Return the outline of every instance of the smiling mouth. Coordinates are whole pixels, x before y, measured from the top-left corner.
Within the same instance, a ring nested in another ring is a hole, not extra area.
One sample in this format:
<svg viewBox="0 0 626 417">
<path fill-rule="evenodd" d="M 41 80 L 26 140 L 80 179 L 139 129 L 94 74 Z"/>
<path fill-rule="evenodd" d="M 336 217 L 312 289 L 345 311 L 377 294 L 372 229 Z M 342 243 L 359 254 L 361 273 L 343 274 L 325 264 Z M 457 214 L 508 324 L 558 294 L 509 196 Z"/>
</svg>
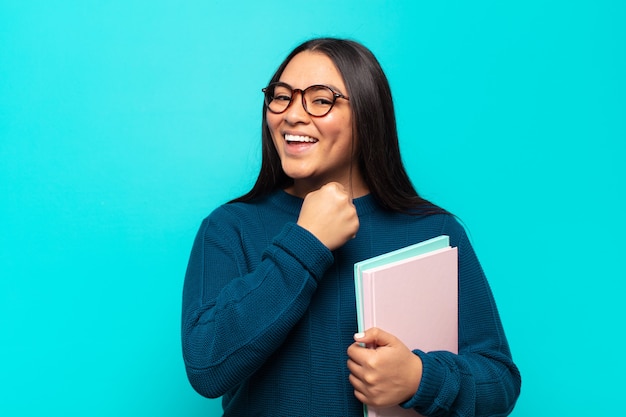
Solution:
<svg viewBox="0 0 626 417">
<path fill-rule="evenodd" d="M 312 143 L 316 143 L 317 141 L 316 139 L 306 136 L 295 135 L 285 134 L 284 137 L 287 143 L 290 144 L 297 144 Z"/>
</svg>

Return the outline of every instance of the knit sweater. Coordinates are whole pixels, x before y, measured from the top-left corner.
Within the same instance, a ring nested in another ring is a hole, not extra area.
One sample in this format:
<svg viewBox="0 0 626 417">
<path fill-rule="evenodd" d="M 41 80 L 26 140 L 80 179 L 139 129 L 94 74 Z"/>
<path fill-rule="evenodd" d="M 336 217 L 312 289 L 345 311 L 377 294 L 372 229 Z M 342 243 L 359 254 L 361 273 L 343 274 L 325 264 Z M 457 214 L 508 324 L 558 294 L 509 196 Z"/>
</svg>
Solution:
<svg viewBox="0 0 626 417">
<path fill-rule="evenodd" d="M 363 416 L 363 406 L 354 396 L 347 367 L 347 350 L 357 329 L 353 272 L 353 263 L 440 235 L 448 235 L 452 246 L 459 247 L 459 353 L 413 351 L 423 361 L 423 374 L 417 393 L 401 406 L 414 409 L 425 416 L 505 416 L 512 410 L 520 391 L 521 379 L 512 359 L 493 296 L 478 260 L 461 225 L 450 215 L 411 216 L 383 210 L 371 195 L 355 199 L 360 226 L 356 237 L 332 252 L 310 233 L 296 224 L 303 200 L 280 191 L 251 203 L 230 203 L 217 208 L 202 223 L 193 245 L 184 284 L 182 322 L 183 355 L 189 382 L 199 394 L 212 398 L 221 397 L 225 416 Z"/>
</svg>

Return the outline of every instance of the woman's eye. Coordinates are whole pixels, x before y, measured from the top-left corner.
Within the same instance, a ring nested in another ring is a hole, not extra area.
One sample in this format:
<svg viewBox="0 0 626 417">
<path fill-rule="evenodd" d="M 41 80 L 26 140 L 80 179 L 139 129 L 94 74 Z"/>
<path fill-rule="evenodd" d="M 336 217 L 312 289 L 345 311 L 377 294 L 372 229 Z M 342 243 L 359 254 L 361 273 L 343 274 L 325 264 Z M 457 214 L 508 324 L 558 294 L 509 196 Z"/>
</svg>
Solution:
<svg viewBox="0 0 626 417">
<path fill-rule="evenodd" d="M 313 100 L 313 104 L 325 106 L 330 105 L 332 104 L 332 100 L 330 100 L 326 98 L 317 98 Z"/>
<path fill-rule="evenodd" d="M 273 98 L 273 100 L 280 101 L 290 101 L 291 99 L 291 97 L 287 95 L 275 95 Z"/>
</svg>

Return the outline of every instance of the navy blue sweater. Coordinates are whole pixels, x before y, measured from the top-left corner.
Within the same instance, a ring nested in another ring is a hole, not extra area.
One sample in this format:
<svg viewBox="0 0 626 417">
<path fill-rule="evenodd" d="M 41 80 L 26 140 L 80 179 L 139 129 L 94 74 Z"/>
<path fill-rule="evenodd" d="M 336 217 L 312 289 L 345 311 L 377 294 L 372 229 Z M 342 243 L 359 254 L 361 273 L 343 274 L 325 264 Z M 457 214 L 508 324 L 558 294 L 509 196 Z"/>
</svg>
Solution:
<svg viewBox="0 0 626 417">
<path fill-rule="evenodd" d="M 492 294 L 481 267 L 461 225 L 450 215 L 412 216 L 384 211 L 370 195 L 353 200 L 361 223 L 357 236 L 333 253 L 296 222 L 303 200 L 280 191 L 253 203 L 226 204 L 218 208 L 203 221 L 194 243 L 186 275 L 183 294 L 182 331 L 183 354 L 188 377 L 195 390 L 205 397 L 222 397 L 224 416 L 362 416 L 363 406 L 355 397 L 348 379 L 347 350 L 357 329 L 352 265 L 359 261 L 443 234 L 450 236 L 451 245 L 459 248 L 459 353 L 414 351 L 423 360 L 423 375 L 418 391 L 403 407 L 412 407 L 425 416 L 504 416 L 511 411 L 519 394 L 521 382 L 519 373 L 513 362 Z"/>
</svg>

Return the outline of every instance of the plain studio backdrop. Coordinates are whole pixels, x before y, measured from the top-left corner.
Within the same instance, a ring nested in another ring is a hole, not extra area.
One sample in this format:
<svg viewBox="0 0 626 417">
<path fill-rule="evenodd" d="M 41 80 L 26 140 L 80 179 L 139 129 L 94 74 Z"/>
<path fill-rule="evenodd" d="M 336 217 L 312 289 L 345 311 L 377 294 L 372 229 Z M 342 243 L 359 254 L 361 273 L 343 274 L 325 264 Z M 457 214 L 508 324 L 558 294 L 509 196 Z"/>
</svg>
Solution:
<svg viewBox="0 0 626 417">
<path fill-rule="evenodd" d="M 205 400 L 192 390 L 184 374 L 179 335 L 182 284 L 191 245 L 201 219 L 218 205 L 250 189 L 260 166 L 261 89 L 287 53 L 304 39 L 324 35 L 354 38 L 375 52 L 389 78 L 394 95 L 403 157 L 418 191 L 458 215 L 466 225 L 494 292 L 512 349 L 523 376 L 522 394 L 513 416 L 625 415 L 621 404 L 626 368 L 620 351 L 624 311 L 626 87 L 626 3 L 622 1 L 334 1 L 16 1 L 1 0 L 0 5 L 0 398 L 1 416 L 219 416 L 219 400 Z"/>
</svg>

